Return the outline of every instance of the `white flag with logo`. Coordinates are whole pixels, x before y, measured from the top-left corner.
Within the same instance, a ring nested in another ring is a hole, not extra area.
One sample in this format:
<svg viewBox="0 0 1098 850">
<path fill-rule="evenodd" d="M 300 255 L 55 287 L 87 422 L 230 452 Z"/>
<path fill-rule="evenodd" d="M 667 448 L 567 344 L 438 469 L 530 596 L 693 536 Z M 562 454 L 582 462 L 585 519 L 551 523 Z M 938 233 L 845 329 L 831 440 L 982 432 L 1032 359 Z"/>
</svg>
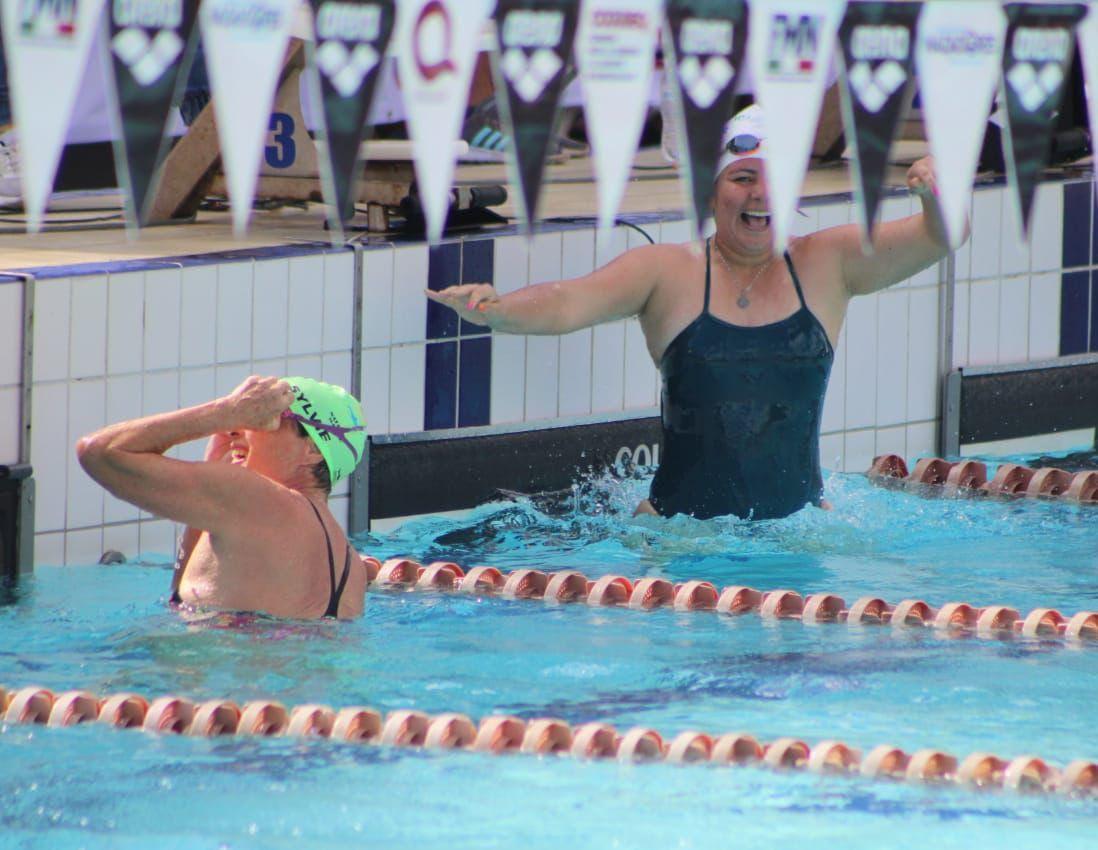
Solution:
<svg viewBox="0 0 1098 850">
<path fill-rule="evenodd" d="M 19 134 L 20 168 L 28 231 L 38 232 L 50 197 L 77 92 L 85 75 L 93 37 L 100 24 L 104 0 L 72 0 L 62 3 L 49 3 L 38 0 L 2 0 L 2 29 L 13 118 Z"/>
<path fill-rule="evenodd" d="M 199 19 L 217 125 L 222 161 L 232 212 L 234 231 L 239 234 L 247 228 L 259 170 L 269 130 L 275 131 L 274 144 L 280 144 L 279 135 L 290 138 L 294 128 L 271 127 L 271 109 L 299 0 L 202 0 L 199 9 Z"/>
<path fill-rule="evenodd" d="M 399 0 L 394 43 L 409 132 L 413 145 L 414 164 L 420 198 L 425 215 L 428 241 L 438 242 L 443 230 L 449 206 L 454 164 L 453 142 L 459 138 L 473 68 L 482 32 L 496 0 Z"/>
<path fill-rule="evenodd" d="M 1076 31 L 1084 70 L 1089 113 L 1090 131 L 1093 149 L 1093 140 L 1098 139 L 1098 1 L 1092 0 L 1089 5 L 1089 15 L 1079 23 Z M 1098 169 L 1094 169 L 1094 178 L 1098 183 Z"/>
<path fill-rule="evenodd" d="M 598 188 L 598 222 L 600 229 L 612 226 L 629 177 L 648 106 L 648 98 L 655 51 L 662 22 L 662 0 L 585 0 L 580 12 L 575 53 L 583 94 L 584 114 Z"/>
<path fill-rule="evenodd" d="M 754 0 L 750 4 L 749 55 L 757 100 L 765 112 L 769 202 L 775 249 L 783 251 L 787 243 L 791 221 L 797 206 L 816 130 L 824 87 L 832 64 L 838 27 L 846 4 L 845 0 Z"/>
<path fill-rule="evenodd" d="M 940 205 L 951 244 L 958 247 L 963 236 L 977 163 L 1000 74 L 1000 65 L 1006 30 L 1006 18 L 997 0 L 932 0 L 925 5 L 919 21 L 916 55 L 923 118 L 935 163 Z"/>
</svg>

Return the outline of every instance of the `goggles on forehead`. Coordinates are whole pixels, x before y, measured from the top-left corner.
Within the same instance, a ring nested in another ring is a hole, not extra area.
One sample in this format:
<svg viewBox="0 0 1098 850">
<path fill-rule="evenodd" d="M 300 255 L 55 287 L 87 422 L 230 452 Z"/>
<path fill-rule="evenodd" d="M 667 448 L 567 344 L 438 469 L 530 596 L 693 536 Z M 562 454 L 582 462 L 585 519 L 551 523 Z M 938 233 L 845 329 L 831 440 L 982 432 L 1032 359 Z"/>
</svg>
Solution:
<svg viewBox="0 0 1098 850">
<path fill-rule="evenodd" d="M 729 139 L 725 147 L 728 153 L 738 156 L 742 156 L 756 152 L 761 148 L 762 142 L 761 138 L 752 134 L 738 134 Z"/>
<path fill-rule="evenodd" d="M 347 433 L 366 431 L 365 426 L 342 427 L 305 417 L 289 410 L 282 412 L 282 418 L 290 419 L 303 424 L 308 425 L 317 430 L 329 433 L 345 444 L 357 461 L 359 453 L 346 437 Z"/>
</svg>

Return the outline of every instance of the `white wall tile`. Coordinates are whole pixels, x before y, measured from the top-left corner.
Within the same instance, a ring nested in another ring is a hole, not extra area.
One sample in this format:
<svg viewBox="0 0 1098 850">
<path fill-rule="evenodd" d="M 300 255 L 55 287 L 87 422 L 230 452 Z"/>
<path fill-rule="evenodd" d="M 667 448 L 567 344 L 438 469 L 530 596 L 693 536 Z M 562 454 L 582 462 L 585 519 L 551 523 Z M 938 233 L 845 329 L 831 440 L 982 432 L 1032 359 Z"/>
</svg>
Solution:
<svg viewBox="0 0 1098 850">
<path fill-rule="evenodd" d="M 303 356 L 287 357 L 284 375 L 291 376 L 318 377 L 323 373 L 323 361 L 322 356 L 318 354 Z"/>
<path fill-rule="evenodd" d="M 562 232 L 562 253 L 561 278 L 570 279 L 586 275 L 594 269 L 595 255 L 595 238 L 593 230 L 577 230 Z"/>
<path fill-rule="evenodd" d="M 70 360 L 69 373 L 72 378 L 99 377 L 104 375 L 106 367 L 107 303 L 107 279 L 103 274 L 73 278 L 71 284 L 71 311 L 76 320 L 72 322 L 70 337 Z"/>
<path fill-rule="evenodd" d="M 34 539 L 34 561 L 36 566 L 59 566 L 65 564 L 65 536 L 64 532 L 50 533 L 37 532 Z M 36 528 L 37 524 L 37 512 L 36 514 Z"/>
<path fill-rule="evenodd" d="M 14 464 L 20 460 L 21 413 L 22 391 L 17 385 L 9 387 L 0 387 L 0 464 Z"/>
<path fill-rule="evenodd" d="M 418 246 L 395 248 L 394 255 L 392 325 L 392 343 L 425 341 L 426 336 L 426 297 L 423 292 L 427 289 L 428 271 L 428 247 Z"/>
<path fill-rule="evenodd" d="M 204 403 L 217 397 L 216 384 L 216 373 L 213 367 L 190 369 L 181 370 L 179 388 L 179 407 L 184 408 Z"/>
<path fill-rule="evenodd" d="M 1030 239 L 1023 233 L 1016 193 L 1009 188 L 1004 196 L 1002 208 L 1001 259 L 1001 272 L 1004 277 L 1028 273 L 1031 263 Z M 1031 228 L 1034 223 L 1031 217 Z"/>
<path fill-rule="evenodd" d="M 1025 362 L 1028 357 L 1028 341 L 1029 277 L 1003 279 L 1000 287 L 999 340 L 998 363 L 1014 363 Z"/>
<path fill-rule="evenodd" d="M 955 279 L 958 281 L 967 281 L 972 279 L 972 242 L 971 235 L 960 246 L 955 248 L 954 255 Z M 971 224 L 972 218 L 972 200 L 970 196 L 969 207 L 969 221 Z"/>
<path fill-rule="evenodd" d="M 908 291 L 882 292 L 878 297 L 876 394 L 876 425 L 881 426 L 896 425 L 906 421 L 908 345 L 909 297 Z"/>
<path fill-rule="evenodd" d="M 971 249 L 971 280 L 977 280 L 996 278 L 1000 273 L 1000 259 L 1002 236 L 1002 190 L 997 188 L 975 191 L 973 198 L 972 231 L 970 239 Z"/>
<path fill-rule="evenodd" d="M 36 281 L 35 294 L 33 332 L 33 374 L 35 382 L 64 379 L 68 378 L 70 325 L 70 280 L 65 278 Z"/>
<path fill-rule="evenodd" d="M 1060 268 L 1063 261 L 1063 189 L 1060 183 L 1043 183 L 1038 186 L 1035 198 L 1031 226 L 1031 270 L 1036 271 L 1046 271 Z"/>
<path fill-rule="evenodd" d="M 845 427 L 849 429 L 872 427 L 876 418 L 877 305 L 879 296 L 871 295 L 853 299 L 848 308 L 846 326 L 847 357 Z"/>
<path fill-rule="evenodd" d="M 952 368 L 959 368 L 969 363 L 969 319 L 970 283 L 957 283 L 954 288 L 953 305 L 953 357 Z"/>
<path fill-rule="evenodd" d="M 111 274 L 108 279 L 107 371 L 111 375 L 141 372 L 143 362 L 145 307 L 145 272 L 127 272 L 119 274 Z M 213 321 L 212 311 L 205 315 L 207 325 Z"/>
<path fill-rule="evenodd" d="M 390 431 L 395 433 L 422 432 L 424 427 L 425 391 L 425 346 L 421 345 L 394 347 L 391 351 L 391 374 L 399 376 L 399 380 L 390 382 L 390 410 L 389 415 Z"/>
<path fill-rule="evenodd" d="M 142 521 L 139 526 L 139 550 L 141 554 L 172 558 L 176 550 L 176 535 L 175 524 L 167 520 L 158 519 Z"/>
<path fill-rule="evenodd" d="M 391 247 L 364 251 L 362 257 L 362 281 L 363 293 L 362 308 L 363 348 L 369 348 L 388 346 L 391 340 L 392 326 L 394 252 Z"/>
<path fill-rule="evenodd" d="M 352 359 L 350 351 L 339 351 L 323 355 L 321 376 L 321 380 L 349 389 L 351 382 L 351 367 Z"/>
<path fill-rule="evenodd" d="M 179 372 L 165 372 L 147 373 L 142 376 L 142 415 L 146 416 L 165 412 L 174 411 L 179 408 Z"/>
<path fill-rule="evenodd" d="M 843 431 L 845 427 L 846 357 L 847 348 L 846 339 L 846 327 L 844 322 L 835 349 L 834 358 L 825 397 L 821 418 L 821 432 L 827 432 Z"/>
<path fill-rule="evenodd" d="M 106 423 L 112 424 L 137 418 L 142 415 L 142 376 L 138 374 L 129 374 L 122 376 L 109 378 L 106 382 Z M 107 493 L 104 497 L 104 521 L 109 522 L 120 522 L 138 519 L 139 512 L 136 507 Z"/>
<path fill-rule="evenodd" d="M 145 273 L 144 355 L 144 369 L 177 368 L 180 362 L 181 269 L 154 269 Z"/>
<path fill-rule="evenodd" d="M 494 424 L 521 422 L 524 417 L 525 405 L 526 337 L 507 335 L 494 335 L 492 340 L 491 361 L 490 422 Z"/>
<path fill-rule="evenodd" d="M 908 420 L 934 418 L 937 414 L 939 387 L 938 364 L 938 291 L 934 289 L 918 289 L 910 292 L 908 323 L 907 406 L 906 416 Z"/>
<path fill-rule="evenodd" d="M 559 384 L 558 410 L 560 416 L 576 416 L 589 414 L 591 410 L 592 336 L 592 329 L 585 329 L 560 337 Z"/>
<path fill-rule="evenodd" d="M 362 356 L 362 378 L 363 384 L 361 400 L 369 434 L 385 434 L 389 432 L 390 358 L 390 349 L 366 349 Z"/>
<path fill-rule="evenodd" d="M 1060 328 L 1060 317 L 1062 286 L 1061 276 L 1056 272 L 1032 275 L 1029 296 L 1029 337 L 1028 350 L 1030 360 L 1040 360 L 1059 356 Z"/>
<path fill-rule="evenodd" d="M 524 287 L 528 280 L 528 247 L 526 237 L 522 236 L 499 237 L 493 241 L 493 266 L 494 286 L 497 292 L 502 295 Z"/>
<path fill-rule="evenodd" d="M 596 326 L 593 330 L 592 349 L 592 397 L 591 408 L 593 413 L 620 411 L 624 406 L 625 323 L 621 321 Z"/>
<path fill-rule="evenodd" d="M 328 502 L 329 509 L 339 526 L 346 535 L 349 509 L 349 497 L 345 495 L 332 495 Z M 346 482 L 340 482 L 342 485 Z"/>
<path fill-rule="evenodd" d="M 35 526 L 37 531 L 56 531 L 65 529 L 65 515 L 68 465 L 66 461 L 71 448 L 68 441 L 68 386 L 59 382 L 35 386 L 32 398 L 31 463 L 35 471 L 36 487 Z"/>
<path fill-rule="evenodd" d="M 548 232 L 535 235 L 529 244 L 528 281 L 530 285 L 559 280 L 562 276 L 562 234 L 558 232 Z"/>
<path fill-rule="evenodd" d="M 217 343 L 217 359 L 219 364 L 250 360 L 252 339 L 252 302 L 253 262 L 234 262 L 218 266 Z"/>
<path fill-rule="evenodd" d="M 285 259 L 259 261 L 254 264 L 253 291 L 253 331 L 252 356 L 254 360 L 259 360 L 283 357 L 287 354 L 288 307 L 289 295 L 289 262 Z"/>
<path fill-rule="evenodd" d="M 819 229 L 825 229 L 851 223 L 854 212 L 852 203 L 842 201 L 824 205 L 817 208 L 817 214 Z"/>
<path fill-rule="evenodd" d="M 997 363 L 998 347 L 1000 283 L 996 281 L 980 281 L 972 283 L 970 288 L 968 365 L 985 365 Z"/>
<path fill-rule="evenodd" d="M 912 214 L 912 197 L 906 196 L 885 197 L 879 205 L 878 220 L 881 223 L 899 220 L 908 217 Z"/>
<path fill-rule="evenodd" d="M 218 283 L 218 268 L 213 265 L 184 267 L 181 273 L 180 356 L 182 366 L 210 366 L 216 361 L 216 326 Z"/>
<path fill-rule="evenodd" d="M 21 383 L 22 354 L 23 350 L 23 283 L 0 283 L 0 386 L 13 386 Z"/>
<path fill-rule="evenodd" d="M 608 230 L 596 232 L 596 267 L 601 267 L 622 254 L 628 247 L 628 229 L 623 227 L 615 227 Z"/>
<path fill-rule="evenodd" d="M 895 454 L 906 459 L 907 453 L 906 437 L 907 433 L 907 426 L 901 425 L 894 427 L 880 428 L 876 430 L 874 456 L 885 454 Z"/>
<path fill-rule="evenodd" d="M 292 354 L 310 354 L 322 351 L 323 321 L 326 303 L 325 284 L 326 263 L 324 255 L 301 256 L 289 259 L 288 276 L 289 292 L 287 353 Z M 343 313 L 349 313 L 353 308 L 353 299 L 349 298 L 341 305 Z"/>
<path fill-rule="evenodd" d="M 864 472 L 869 469 L 875 456 L 876 446 L 876 434 L 874 428 L 845 432 L 843 472 Z"/>
<path fill-rule="evenodd" d="M 670 221 L 662 222 L 659 229 L 659 237 L 658 241 L 662 244 L 678 244 L 690 241 L 694 238 L 693 229 L 689 220 L 685 219 L 674 221 Z"/>
<path fill-rule="evenodd" d="M 69 398 L 69 427 L 67 445 L 64 460 L 68 467 L 68 475 L 66 519 L 68 529 L 102 525 L 104 513 L 104 490 L 80 467 L 74 448 L 78 439 L 103 427 L 106 423 L 106 381 L 96 379 L 70 383 Z"/>
<path fill-rule="evenodd" d="M 794 214 L 790 223 L 790 235 L 794 237 L 799 237 L 809 235 L 816 232 L 819 228 L 819 212 L 817 207 L 800 207 Z"/>
<path fill-rule="evenodd" d="M 273 358 L 261 359 L 252 362 L 250 373 L 262 376 L 280 376 L 292 374 L 287 369 L 287 360 L 283 357 L 277 357 Z"/>
<path fill-rule="evenodd" d="M 937 423 L 933 421 L 909 424 L 907 428 L 907 454 L 905 458 L 913 469 L 917 458 L 928 456 L 933 456 L 937 454 Z"/>
<path fill-rule="evenodd" d="M 840 433 L 835 434 L 825 434 L 820 436 L 820 464 L 823 469 L 829 471 L 840 471 L 844 469 L 844 456 L 845 436 Z"/>
<path fill-rule="evenodd" d="M 657 405 L 658 374 L 647 348 L 644 336 L 638 320 L 634 318 L 626 320 L 625 325 L 624 396 L 624 405 L 627 409 L 650 408 Z"/>
<path fill-rule="evenodd" d="M 323 343 L 326 351 L 341 350 L 350 351 L 353 345 L 353 330 L 355 287 L 353 254 L 349 251 L 325 255 L 323 263 L 324 272 L 323 283 Z"/>
<path fill-rule="evenodd" d="M 231 392 L 251 374 L 251 363 L 235 363 L 227 365 L 219 365 L 215 367 L 215 396 L 222 396 Z"/>
<path fill-rule="evenodd" d="M 133 522 L 105 526 L 102 530 L 103 535 L 102 544 L 103 553 L 109 550 L 119 551 L 127 560 L 135 558 L 139 551 L 139 523 Z"/>
<path fill-rule="evenodd" d="M 556 417 L 557 409 L 559 370 L 559 338 L 554 336 L 528 336 L 527 340 L 526 357 L 524 419 L 528 421 Z"/>
<path fill-rule="evenodd" d="M 103 552 L 103 534 L 101 526 L 91 529 L 84 529 L 65 533 L 65 563 L 71 565 L 96 565 Z"/>
<path fill-rule="evenodd" d="M 925 269 L 917 273 L 910 278 L 907 283 L 907 288 L 938 287 L 940 279 L 940 269 L 941 263 L 934 263 Z"/>
</svg>

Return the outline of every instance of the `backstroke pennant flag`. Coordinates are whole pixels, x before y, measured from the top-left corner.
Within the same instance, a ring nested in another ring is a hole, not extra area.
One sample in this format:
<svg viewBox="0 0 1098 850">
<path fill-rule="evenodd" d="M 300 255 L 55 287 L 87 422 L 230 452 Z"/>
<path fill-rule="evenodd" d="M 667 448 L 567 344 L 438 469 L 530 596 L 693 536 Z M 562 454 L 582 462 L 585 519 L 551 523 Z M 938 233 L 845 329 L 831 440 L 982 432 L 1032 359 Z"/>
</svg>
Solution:
<svg viewBox="0 0 1098 850">
<path fill-rule="evenodd" d="M 582 86 L 585 118 L 598 188 L 598 225 L 601 230 L 612 226 L 631 170 L 646 113 L 655 49 L 660 29 L 662 0 L 584 0 L 580 15 L 576 46 L 576 59 Z"/>
<path fill-rule="evenodd" d="M 776 251 L 784 250 L 806 170 L 819 115 L 824 86 L 831 66 L 837 30 L 846 4 L 844 0 L 754 0 L 750 4 L 749 54 L 757 99 L 765 111 L 766 143 L 769 150 L 766 174 L 769 188 L 770 210 Z"/>
<path fill-rule="evenodd" d="M 375 94 L 382 64 L 393 32 L 396 9 L 394 0 L 311 0 L 314 24 L 314 41 L 307 43 L 312 71 L 307 78 L 314 89 L 314 101 L 322 105 L 318 135 L 326 144 L 318 146 L 324 192 L 330 206 L 329 225 L 337 240 L 342 238 L 343 222 L 353 217 L 357 183 L 362 169 L 359 149 L 367 130 L 366 119 Z"/>
<path fill-rule="evenodd" d="M 566 70 L 571 60 L 580 0 L 499 0 L 495 14 L 499 51 L 493 54 L 493 69 L 500 112 L 507 133 L 513 141 L 507 160 L 511 171 L 511 182 L 518 187 L 518 207 L 521 225 L 528 230 L 537 213 L 546 154 L 554 132 L 558 107 L 566 82 Z"/>
<path fill-rule="evenodd" d="M 448 212 L 454 165 L 453 144 L 459 137 L 473 67 L 483 28 L 494 7 L 495 0 L 399 0 L 395 39 L 400 80 L 409 130 L 413 145 L 414 166 L 427 227 L 428 242 L 436 243 L 441 236 Z"/>
<path fill-rule="evenodd" d="M 298 0 L 202 0 L 199 10 L 199 20 L 210 81 L 223 165 L 232 211 L 234 230 L 238 235 L 245 231 L 249 220 L 260 164 L 271 119 L 271 109 L 288 42 Z"/>
<path fill-rule="evenodd" d="M 132 227 L 145 223 L 154 192 L 157 170 L 167 147 L 165 133 L 170 112 L 185 87 L 196 40 L 193 36 L 199 0 L 116 0 L 107 4 L 108 37 L 105 44 L 113 85 L 108 92 L 117 125 L 114 147 L 116 170 L 128 212 L 127 222 Z"/>
<path fill-rule="evenodd" d="M 672 89 L 680 138 L 685 138 L 684 172 L 693 203 L 691 208 L 696 232 L 700 239 L 705 223 L 711 214 L 710 205 L 713 195 L 716 164 L 719 157 L 724 125 L 731 116 L 733 93 L 745 58 L 747 41 L 747 17 L 745 4 L 740 0 L 667 0 L 665 35 L 665 73 L 672 73 L 675 84 Z"/>
<path fill-rule="evenodd" d="M 86 70 L 93 37 L 99 25 L 104 0 L 2 0 L 2 29 L 13 118 L 19 132 L 22 186 L 28 231 L 38 232 L 50 197 L 76 95 Z"/>
<path fill-rule="evenodd" d="M 958 247 L 964 232 L 972 187 L 982 141 L 999 77 L 999 69 L 1006 28 L 1006 19 L 997 0 L 928 0 L 920 17 L 916 53 L 923 116 L 937 173 L 940 205 L 951 244 Z"/>
<path fill-rule="evenodd" d="M 843 52 L 841 98 L 844 123 L 854 154 L 852 162 L 864 250 L 869 252 L 890 148 L 898 126 L 909 104 L 914 80 L 914 54 L 916 26 L 921 6 L 915 2 L 856 2 L 849 3 L 839 34 L 840 44 Z"/>
<path fill-rule="evenodd" d="M 1085 76 L 1091 138 L 1093 148 L 1093 140 L 1098 138 L 1098 0 L 1092 0 L 1089 4 L 1089 14 L 1079 25 L 1077 29 L 1084 72 Z M 1093 169 L 1096 184 L 1098 184 L 1098 169 Z"/>
<path fill-rule="evenodd" d="M 1008 176 L 1013 187 L 1024 235 L 1028 233 L 1034 195 L 1042 172 L 1048 164 L 1051 139 L 1056 116 L 1060 108 L 1074 52 L 1075 40 L 1074 27 L 1088 11 L 1080 4 L 1009 3 L 1005 7 L 1008 24 L 1002 67 L 1008 129 L 1003 137 Z"/>
</svg>

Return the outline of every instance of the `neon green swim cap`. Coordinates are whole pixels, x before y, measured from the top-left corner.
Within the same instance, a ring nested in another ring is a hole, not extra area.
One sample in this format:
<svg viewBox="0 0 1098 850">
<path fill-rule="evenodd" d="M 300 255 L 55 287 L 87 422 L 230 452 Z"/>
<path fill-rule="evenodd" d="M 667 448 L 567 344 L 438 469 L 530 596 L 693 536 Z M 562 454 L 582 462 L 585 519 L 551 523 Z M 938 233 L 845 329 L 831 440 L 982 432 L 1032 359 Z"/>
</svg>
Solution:
<svg viewBox="0 0 1098 850">
<path fill-rule="evenodd" d="M 333 484 L 350 474 L 361 460 L 366 441 L 365 424 L 360 402 L 341 387 L 305 377 L 285 377 L 295 396 L 287 415 L 301 423 L 317 447 L 326 462 Z"/>
</svg>

